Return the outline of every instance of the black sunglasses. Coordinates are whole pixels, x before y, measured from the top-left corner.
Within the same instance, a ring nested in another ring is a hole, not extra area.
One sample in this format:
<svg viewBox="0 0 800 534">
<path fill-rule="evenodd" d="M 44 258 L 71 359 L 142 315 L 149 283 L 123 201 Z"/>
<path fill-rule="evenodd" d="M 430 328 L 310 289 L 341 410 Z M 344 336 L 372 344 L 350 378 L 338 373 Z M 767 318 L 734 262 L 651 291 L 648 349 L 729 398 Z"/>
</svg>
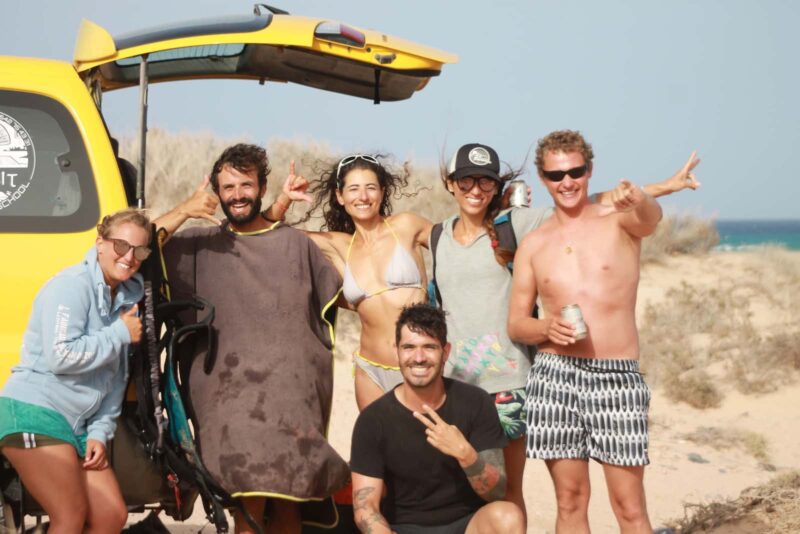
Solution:
<svg viewBox="0 0 800 534">
<path fill-rule="evenodd" d="M 567 171 L 557 170 L 548 171 L 542 170 L 542 176 L 548 180 L 554 182 L 561 182 L 567 174 L 572 178 L 577 179 L 583 177 L 587 173 L 588 165 L 584 164 L 584 165 L 566 170 Z"/>
<path fill-rule="evenodd" d="M 122 239 L 112 238 L 102 238 L 105 240 L 112 242 L 114 251 L 120 256 L 125 256 L 132 247 L 133 251 L 133 255 L 135 259 L 141 262 L 147 259 L 151 253 L 151 249 L 146 246 L 135 246 Z"/>
<path fill-rule="evenodd" d="M 456 179 L 457 186 L 460 190 L 465 193 L 471 190 L 477 181 L 480 190 L 487 193 L 493 191 L 497 186 L 498 182 L 491 178 L 483 176 L 478 177 L 472 176 L 467 176 Z"/>
</svg>

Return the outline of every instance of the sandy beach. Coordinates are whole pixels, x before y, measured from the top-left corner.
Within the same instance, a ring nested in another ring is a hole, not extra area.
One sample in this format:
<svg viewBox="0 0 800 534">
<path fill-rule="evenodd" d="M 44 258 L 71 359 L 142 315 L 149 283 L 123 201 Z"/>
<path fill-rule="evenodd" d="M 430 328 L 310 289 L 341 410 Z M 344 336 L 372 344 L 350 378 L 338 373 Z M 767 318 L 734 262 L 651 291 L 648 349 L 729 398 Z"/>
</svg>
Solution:
<svg viewBox="0 0 800 534">
<path fill-rule="evenodd" d="M 735 498 L 746 488 L 763 484 L 780 473 L 800 468 L 800 406 L 800 385 L 796 381 L 796 371 L 787 371 L 792 377 L 783 385 L 768 393 L 744 394 L 720 379 L 724 398 L 717 408 L 700 409 L 672 400 L 662 387 L 654 385 L 651 409 L 651 465 L 647 468 L 645 481 L 649 512 L 655 529 L 683 516 L 685 504 L 701 504 Z M 685 284 L 696 287 L 723 288 L 727 280 L 752 289 L 754 273 L 766 285 L 781 281 L 779 270 L 800 264 L 800 253 L 772 251 L 768 253 L 713 253 L 701 256 L 677 256 L 643 266 L 637 312 L 641 328 L 648 305 L 664 304 L 669 298 L 670 290 Z M 357 414 L 349 359 L 356 341 L 352 317 L 345 317 L 340 321 L 335 370 L 335 393 L 330 440 L 343 457 L 349 458 L 350 433 Z M 528 533 L 554 533 L 555 500 L 549 476 L 543 462 L 528 460 L 524 485 L 529 518 Z M 764 334 L 799 327 L 792 315 L 781 316 L 775 296 L 763 287 L 747 300 L 751 319 Z M 609 505 L 601 467 L 593 461 L 590 468 L 593 483 L 589 517 L 594 533 L 609 533 L 618 531 Z M 764 450 L 754 452 L 745 444 L 730 440 L 726 443 L 703 443 L 687 437 L 700 429 L 717 429 L 724 436 L 757 436 Z M 169 524 L 170 531 L 178 532 L 212 532 L 198 507 L 192 519 L 182 525 Z M 715 532 L 754 532 L 751 526 L 746 528 L 729 525 Z M 679 347 L 686 342 L 684 332 L 676 331 L 671 342 Z M 643 365 L 649 356 L 643 353 Z"/>
</svg>

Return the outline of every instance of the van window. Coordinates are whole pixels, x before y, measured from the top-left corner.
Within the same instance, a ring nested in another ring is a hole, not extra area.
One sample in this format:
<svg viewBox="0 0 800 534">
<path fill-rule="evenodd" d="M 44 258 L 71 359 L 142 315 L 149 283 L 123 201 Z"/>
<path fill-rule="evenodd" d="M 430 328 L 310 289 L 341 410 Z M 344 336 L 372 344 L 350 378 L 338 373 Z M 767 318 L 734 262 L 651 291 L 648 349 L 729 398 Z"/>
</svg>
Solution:
<svg viewBox="0 0 800 534">
<path fill-rule="evenodd" d="M 209 44 L 154 52 L 148 55 L 148 77 L 151 81 L 196 75 L 207 75 L 212 73 L 216 75 L 235 74 L 240 67 L 241 57 L 245 49 L 245 44 Z M 104 73 L 108 78 L 127 83 L 134 82 L 138 84 L 141 55 L 117 60 L 113 66 L 103 66 Z"/>
<path fill-rule="evenodd" d="M 0 233 L 62 233 L 84 231 L 94 226 L 99 218 L 99 206 L 93 174 L 80 133 L 72 117 L 63 105 L 45 96 L 22 92 L 2 90 L 0 94 Z"/>
</svg>

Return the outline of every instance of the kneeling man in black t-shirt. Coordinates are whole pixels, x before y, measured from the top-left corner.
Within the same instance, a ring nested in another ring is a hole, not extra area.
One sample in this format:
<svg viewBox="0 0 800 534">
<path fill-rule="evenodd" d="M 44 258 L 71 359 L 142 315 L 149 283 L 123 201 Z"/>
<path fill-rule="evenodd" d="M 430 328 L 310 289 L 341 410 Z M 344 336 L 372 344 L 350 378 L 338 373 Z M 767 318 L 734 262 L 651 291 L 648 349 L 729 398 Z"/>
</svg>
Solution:
<svg viewBox="0 0 800 534">
<path fill-rule="evenodd" d="M 442 377 L 442 371 L 450 351 L 443 311 L 418 303 L 403 310 L 396 324 L 396 343 L 399 362 L 404 382 L 367 407 L 357 419 L 352 440 L 351 463 L 355 522 L 363 533 L 436 534 L 491 532 L 507 534 L 523 533 L 523 513 L 515 504 L 499 500 L 505 495 L 506 476 L 502 450 L 506 445 L 506 439 L 490 396 L 480 388 Z M 385 486 L 387 495 L 381 500 Z"/>
</svg>

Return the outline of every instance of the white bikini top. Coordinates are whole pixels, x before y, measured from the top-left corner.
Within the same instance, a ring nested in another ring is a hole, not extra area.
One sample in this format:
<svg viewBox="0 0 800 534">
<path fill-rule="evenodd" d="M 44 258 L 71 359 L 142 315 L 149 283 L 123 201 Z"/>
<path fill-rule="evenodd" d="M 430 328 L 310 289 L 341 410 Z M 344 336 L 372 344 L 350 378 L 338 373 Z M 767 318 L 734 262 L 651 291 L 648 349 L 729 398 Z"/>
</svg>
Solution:
<svg viewBox="0 0 800 534">
<path fill-rule="evenodd" d="M 402 247 L 397 236 L 385 218 L 384 221 L 397 242 L 386 272 L 385 279 L 386 287 L 372 292 L 368 293 L 358 285 L 351 271 L 349 264 L 350 253 L 355 237 L 354 233 L 347 250 L 343 280 L 343 296 L 353 307 L 366 298 L 372 297 L 384 292 L 399 288 L 417 288 L 422 289 L 422 282 L 419 270 L 416 262 L 410 253 Z"/>
</svg>

